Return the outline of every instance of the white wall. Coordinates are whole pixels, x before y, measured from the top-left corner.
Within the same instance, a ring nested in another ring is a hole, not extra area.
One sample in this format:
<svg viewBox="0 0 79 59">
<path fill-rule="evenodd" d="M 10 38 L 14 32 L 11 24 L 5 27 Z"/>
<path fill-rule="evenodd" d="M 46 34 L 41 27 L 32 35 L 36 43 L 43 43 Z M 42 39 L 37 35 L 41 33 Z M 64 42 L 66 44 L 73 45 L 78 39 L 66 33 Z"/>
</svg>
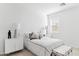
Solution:
<svg viewBox="0 0 79 59">
<path fill-rule="evenodd" d="M 0 54 L 2 54 L 4 49 L 4 39 L 7 39 L 7 35 L 8 31 L 13 23 L 20 24 L 21 28 L 20 30 L 21 32 L 22 33 L 35 31 L 39 31 L 41 27 L 45 26 L 46 24 L 46 16 L 36 9 L 35 10 L 36 7 L 33 8 L 33 6 L 36 6 L 34 5 L 32 6 L 31 4 L 0 4 Z"/>
<path fill-rule="evenodd" d="M 3 42 L 4 39 L 7 38 L 7 34 L 9 27 L 11 24 L 12 23 L 13 23 L 18 20 L 14 20 L 16 19 L 15 12 L 16 14 L 16 10 L 15 7 L 11 7 L 11 5 L 5 4 L 0 4 L 0 54 L 4 53 L 3 52 L 3 50 L 4 46 L 2 45 L 4 45 Z"/>
<path fill-rule="evenodd" d="M 45 16 L 39 11 L 34 10 L 30 10 L 30 8 L 28 11 L 26 7 L 25 6 L 23 10 L 20 18 L 21 18 L 20 25 L 21 23 L 21 28 L 24 34 L 24 32 L 34 32 L 32 31 L 36 32 L 34 31 L 39 31 L 41 27 L 45 26 Z"/>
<path fill-rule="evenodd" d="M 74 7 L 69 8 L 66 10 L 61 11 L 57 13 L 56 13 L 53 14 L 53 12 L 50 16 L 52 20 L 56 18 L 57 17 L 58 17 L 60 21 L 59 25 L 60 23 L 60 32 L 55 34 L 54 32 L 53 37 L 62 39 L 62 41 L 63 39 L 65 43 L 73 47 L 79 48 L 79 5 Z"/>
</svg>

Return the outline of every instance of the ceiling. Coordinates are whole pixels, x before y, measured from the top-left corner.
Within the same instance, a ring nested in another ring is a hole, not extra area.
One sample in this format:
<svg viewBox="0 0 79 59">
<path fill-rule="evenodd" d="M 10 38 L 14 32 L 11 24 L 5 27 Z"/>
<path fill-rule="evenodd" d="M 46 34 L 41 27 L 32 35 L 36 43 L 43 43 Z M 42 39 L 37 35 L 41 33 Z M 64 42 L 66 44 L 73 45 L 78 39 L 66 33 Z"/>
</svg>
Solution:
<svg viewBox="0 0 79 59">
<path fill-rule="evenodd" d="M 48 14 L 50 14 L 64 9 L 77 5 L 79 5 L 79 4 L 75 3 L 66 3 L 66 5 L 60 6 L 60 3 L 29 3 L 25 4 L 16 4 L 19 6 L 26 7 L 30 10 L 40 12 L 47 15 Z"/>
<path fill-rule="evenodd" d="M 66 5 L 60 6 L 61 3 L 27 3 L 23 4 L 17 4 L 17 6 L 24 7 L 26 7 L 30 10 L 40 12 L 47 15 L 48 14 L 50 14 L 64 9 L 77 5 L 79 5 L 78 3 L 66 3 Z"/>
<path fill-rule="evenodd" d="M 62 6 L 60 6 L 60 3 L 6 3 L 2 4 L 1 2 L 0 7 L 4 6 L 9 7 L 17 7 L 15 8 L 19 7 L 23 7 L 28 9 L 27 10 L 35 12 L 40 12 L 47 15 L 48 14 L 50 14 L 56 12 L 60 10 L 62 10 L 69 7 L 76 5 L 78 5 L 78 3 L 66 3 L 66 5 Z"/>
</svg>

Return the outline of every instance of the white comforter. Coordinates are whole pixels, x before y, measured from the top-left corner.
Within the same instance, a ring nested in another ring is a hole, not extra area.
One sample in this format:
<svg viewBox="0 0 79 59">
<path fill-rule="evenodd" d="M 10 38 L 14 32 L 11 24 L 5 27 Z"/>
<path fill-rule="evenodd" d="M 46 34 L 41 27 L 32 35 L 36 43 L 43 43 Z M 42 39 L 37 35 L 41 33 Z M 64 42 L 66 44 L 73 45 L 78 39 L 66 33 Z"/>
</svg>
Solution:
<svg viewBox="0 0 79 59">
<path fill-rule="evenodd" d="M 42 40 L 36 39 L 30 41 L 32 42 L 45 48 L 51 53 L 52 49 L 56 48 L 57 47 L 62 45 L 63 44 L 62 40 L 58 39 L 49 38 L 47 37 L 43 37 L 45 38 L 40 39 Z"/>
</svg>

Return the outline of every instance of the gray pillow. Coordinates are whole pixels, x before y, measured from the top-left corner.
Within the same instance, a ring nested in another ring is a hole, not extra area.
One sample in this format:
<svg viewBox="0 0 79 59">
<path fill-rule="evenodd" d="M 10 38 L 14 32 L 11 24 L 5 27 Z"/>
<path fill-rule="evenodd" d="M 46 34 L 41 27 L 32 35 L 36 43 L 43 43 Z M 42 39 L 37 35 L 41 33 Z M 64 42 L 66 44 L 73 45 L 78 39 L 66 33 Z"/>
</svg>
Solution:
<svg viewBox="0 0 79 59">
<path fill-rule="evenodd" d="M 29 36 L 30 40 L 35 39 L 39 39 L 39 33 L 31 32 L 33 33 L 29 33 Z"/>
</svg>

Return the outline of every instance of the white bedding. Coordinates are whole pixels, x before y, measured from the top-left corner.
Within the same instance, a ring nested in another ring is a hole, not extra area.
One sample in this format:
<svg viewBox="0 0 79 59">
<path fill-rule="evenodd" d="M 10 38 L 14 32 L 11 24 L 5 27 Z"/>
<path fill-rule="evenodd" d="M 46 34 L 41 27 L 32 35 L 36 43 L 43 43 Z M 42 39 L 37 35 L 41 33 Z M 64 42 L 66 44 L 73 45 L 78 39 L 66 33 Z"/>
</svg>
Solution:
<svg viewBox="0 0 79 59">
<path fill-rule="evenodd" d="M 62 45 L 63 45 L 63 41 L 59 39 L 55 39 L 47 37 L 42 38 L 41 40 L 37 39 L 30 40 L 26 40 L 25 43 L 26 48 L 28 49 L 35 54 L 41 56 L 49 56 L 54 48 L 58 47 Z"/>
<path fill-rule="evenodd" d="M 62 40 L 58 39 L 54 39 L 46 37 L 44 39 L 43 37 L 40 41 L 39 39 L 30 40 L 36 44 L 38 44 L 44 47 L 53 46 L 53 47 L 51 48 L 56 48 L 54 46 L 59 45 L 63 43 Z"/>
<path fill-rule="evenodd" d="M 46 37 L 42 38 L 41 40 L 37 39 L 31 40 L 31 42 L 36 43 L 34 44 L 41 45 L 39 46 L 46 48 L 51 54 L 52 49 L 56 48 L 57 47 L 62 45 L 63 43 L 63 41 L 59 39 L 54 39 Z"/>
</svg>

